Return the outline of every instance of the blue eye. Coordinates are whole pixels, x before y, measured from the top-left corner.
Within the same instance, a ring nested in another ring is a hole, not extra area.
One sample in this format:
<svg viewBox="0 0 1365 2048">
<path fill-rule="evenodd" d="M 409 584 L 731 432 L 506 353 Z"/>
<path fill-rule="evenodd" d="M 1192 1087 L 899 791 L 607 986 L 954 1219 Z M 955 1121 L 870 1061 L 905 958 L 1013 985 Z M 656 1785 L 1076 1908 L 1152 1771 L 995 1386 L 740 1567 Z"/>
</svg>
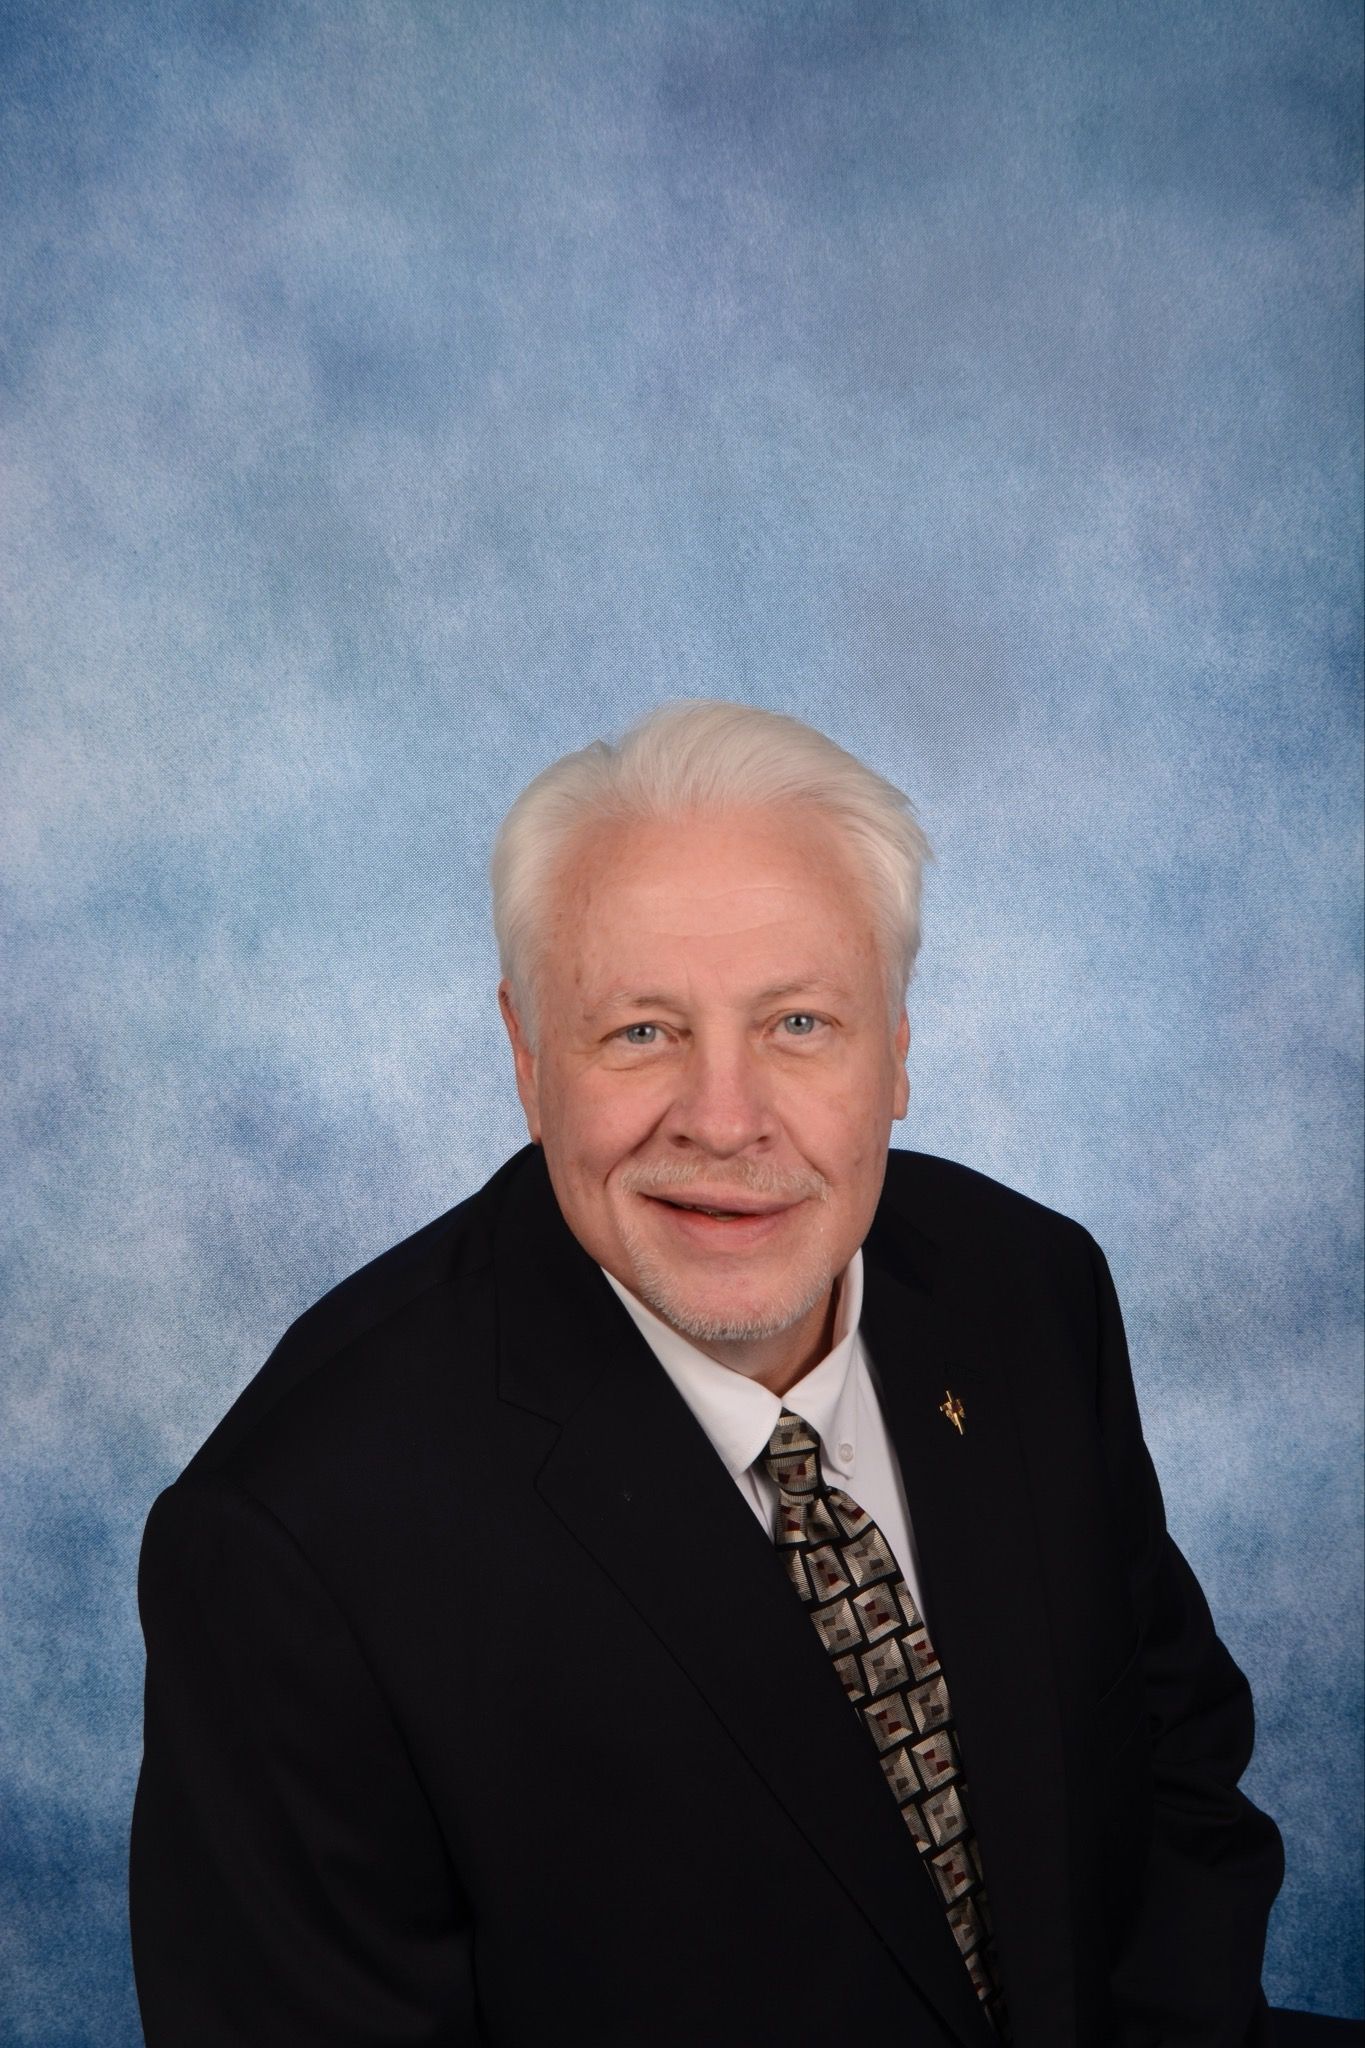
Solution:
<svg viewBox="0 0 1365 2048">
<path fill-rule="evenodd" d="M 636 1046 L 647 1046 L 654 1043 L 658 1027 L 650 1023 L 639 1023 L 626 1027 L 621 1035 L 628 1044 Z"/>
<path fill-rule="evenodd" d="M 792 1013 L 783 1019 L 783 1026 L 789 1036 L 811 1036 L 818 1021 L 808 1013 Z"/>
</svg>

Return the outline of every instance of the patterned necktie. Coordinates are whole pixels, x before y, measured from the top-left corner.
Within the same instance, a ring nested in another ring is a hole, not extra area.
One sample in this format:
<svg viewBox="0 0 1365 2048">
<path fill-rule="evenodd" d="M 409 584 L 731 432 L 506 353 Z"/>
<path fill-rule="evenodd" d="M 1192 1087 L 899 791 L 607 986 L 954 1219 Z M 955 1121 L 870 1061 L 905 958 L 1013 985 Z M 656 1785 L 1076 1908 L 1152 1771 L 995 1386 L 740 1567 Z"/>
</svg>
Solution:
<svg viewBox="0 0 1365 2048">
<path fill-rule="evenodd" d="M 884 1774 L 934 1886 L 978 1997 L 1001 2037 L 1008 2037 L 980 1856 L 968 1816 L 962 1766 L 945 1679 L 928 1634 L 886 1540 L 870 1516 L 839 1489 L 827 1487 L 822 1474 L 819 1437 L 802 1419 L 784 1410 L 769 1440 L 764 1463 L 780 1494 L 777 1547 L 837 1673 L 873 1739 Z"/>
</svg>

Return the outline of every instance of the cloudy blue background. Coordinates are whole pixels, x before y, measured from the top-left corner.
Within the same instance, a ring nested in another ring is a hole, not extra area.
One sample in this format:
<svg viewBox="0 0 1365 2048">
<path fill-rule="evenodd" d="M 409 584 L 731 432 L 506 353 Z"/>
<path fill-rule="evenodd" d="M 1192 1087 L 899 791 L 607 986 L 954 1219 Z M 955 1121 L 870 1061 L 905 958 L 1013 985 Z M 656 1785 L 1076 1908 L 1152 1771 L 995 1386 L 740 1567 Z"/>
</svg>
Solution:
<svg viewBox="0 0 1365 2048">
<path fill-rule="evenodd" d="M 1285 1827 L 1290 1875 L 1270 1936 L 1271 1996 L 1321 2012 L 1359 2012 L 1359 1269 L 1360 25 L 1340 0 L 900 0 L 188 0 L 2 5 L 4 663 L 3 1549 L 3 2026 L 14 2043 L 129 2048 L 138 2037 L 125 1949 L 123 1849 L 140 1739 L 135 1557 L 144 1513 L 297 1311 L 348 1270 L 474 1188 L 521 1138 L 495 1010 L 483 871 L 496 819 L 534 769 L 670 694 L 724 694 L 811 717 L 912 791 L 935 843 L 905 1142 L 965 1159 L 1084 1219 L 1111 1253 L 1170 1516 L 1258 1693 L 1262 1730 L 1250 1787 Z"/>
</svg>

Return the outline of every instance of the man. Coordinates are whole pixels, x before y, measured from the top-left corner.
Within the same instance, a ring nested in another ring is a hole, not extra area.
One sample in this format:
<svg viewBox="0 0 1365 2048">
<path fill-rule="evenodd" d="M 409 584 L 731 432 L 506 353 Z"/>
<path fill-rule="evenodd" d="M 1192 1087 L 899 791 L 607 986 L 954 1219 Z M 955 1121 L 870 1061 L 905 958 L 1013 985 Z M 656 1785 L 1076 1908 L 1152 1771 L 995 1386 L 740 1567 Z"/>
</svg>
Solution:
<svg viewBox="0 0 1365 2048">
<path fill-rule="evenodd" d="M 1226 2048 L 1265 2039 L 1259 1956 L 1281 1865 L 1276 1831 L 1235 1789 L 1251 1748 L 1251 1703 L 1187 1567 L 1165 1535 L 1104 1260 L 1080 1228 L 958 1166 L 886 1148 L 907 1103 L 905 987 L 917 943 L 921 836 L 903 796 L 816 732 L 774 714 L 706 703 L 665 708 L 624 739 L 557 763 L 526 791 L 504 825 L 493 865 L 504 1013 L 532 1143 L 472 1199 L 345 1283 L 298 1323 L 149 1520 L 141 1585 L 148 1660 L 146 1751 L 133 1832 L 133 1934 L 149 2048 L 202 2044 L 677 2044 L 692 2048 L 845 2043 Z"/>
</svg>

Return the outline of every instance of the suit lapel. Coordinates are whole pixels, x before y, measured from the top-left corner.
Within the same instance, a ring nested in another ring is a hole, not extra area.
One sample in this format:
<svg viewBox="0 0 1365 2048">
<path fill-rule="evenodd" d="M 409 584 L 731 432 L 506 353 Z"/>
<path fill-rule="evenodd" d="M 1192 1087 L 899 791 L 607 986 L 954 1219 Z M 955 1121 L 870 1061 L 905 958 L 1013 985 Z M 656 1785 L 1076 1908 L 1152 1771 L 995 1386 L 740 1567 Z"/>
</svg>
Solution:
<svg viewBox="0 0 1365 2048">
<path fill-rule="evenodd" d="M 504 1396 L 559 1422 L 560 1434 L 537 1478 L 542 1497 L 659 1637 L 794 1823 L 884 1941 L 939 2022 L 969 2048 L 985 2048 L 991 2037 L 936 1899 L 913 1853 L 871 1748 L 769 1543 L 707 1439 L 600 1274 L 564 1227 L 539 1167 L 504 1227 L 498 1265 L 501 1374 Z M 534 1248 L 535 1282 L 526 1286 L 527 1253 Z"/>
<path fill-rule="evenodd" d="M 1009 1359 L 983 1330 L 972 1288 L 928 1287 L 916 1276 L 897 1277 L 882 1263 L 875 1238 L 867 1247 L 862 1333 L 879 1378 L 883 1409 L 899 1458 L 915 1538 L 930 1633 L 945 1668 L 961 1736 L 971 1807 L 996 1922 L 1007 1999 L 1017 2039 L 1044 2038 L 1062 2048 L 1074 2039 L 1074 1969 L 1065 1831 L 1064 1758 L 1044 1589 L 1034 1535 L 1033 1511 L 1013 1413 Z M 940 1410 L 950 1393 L 962 1405 L 961 1434 Z M 921 1274 L 932 1273 L 934 1262 L 921 1241 Z"/>
</svg>

